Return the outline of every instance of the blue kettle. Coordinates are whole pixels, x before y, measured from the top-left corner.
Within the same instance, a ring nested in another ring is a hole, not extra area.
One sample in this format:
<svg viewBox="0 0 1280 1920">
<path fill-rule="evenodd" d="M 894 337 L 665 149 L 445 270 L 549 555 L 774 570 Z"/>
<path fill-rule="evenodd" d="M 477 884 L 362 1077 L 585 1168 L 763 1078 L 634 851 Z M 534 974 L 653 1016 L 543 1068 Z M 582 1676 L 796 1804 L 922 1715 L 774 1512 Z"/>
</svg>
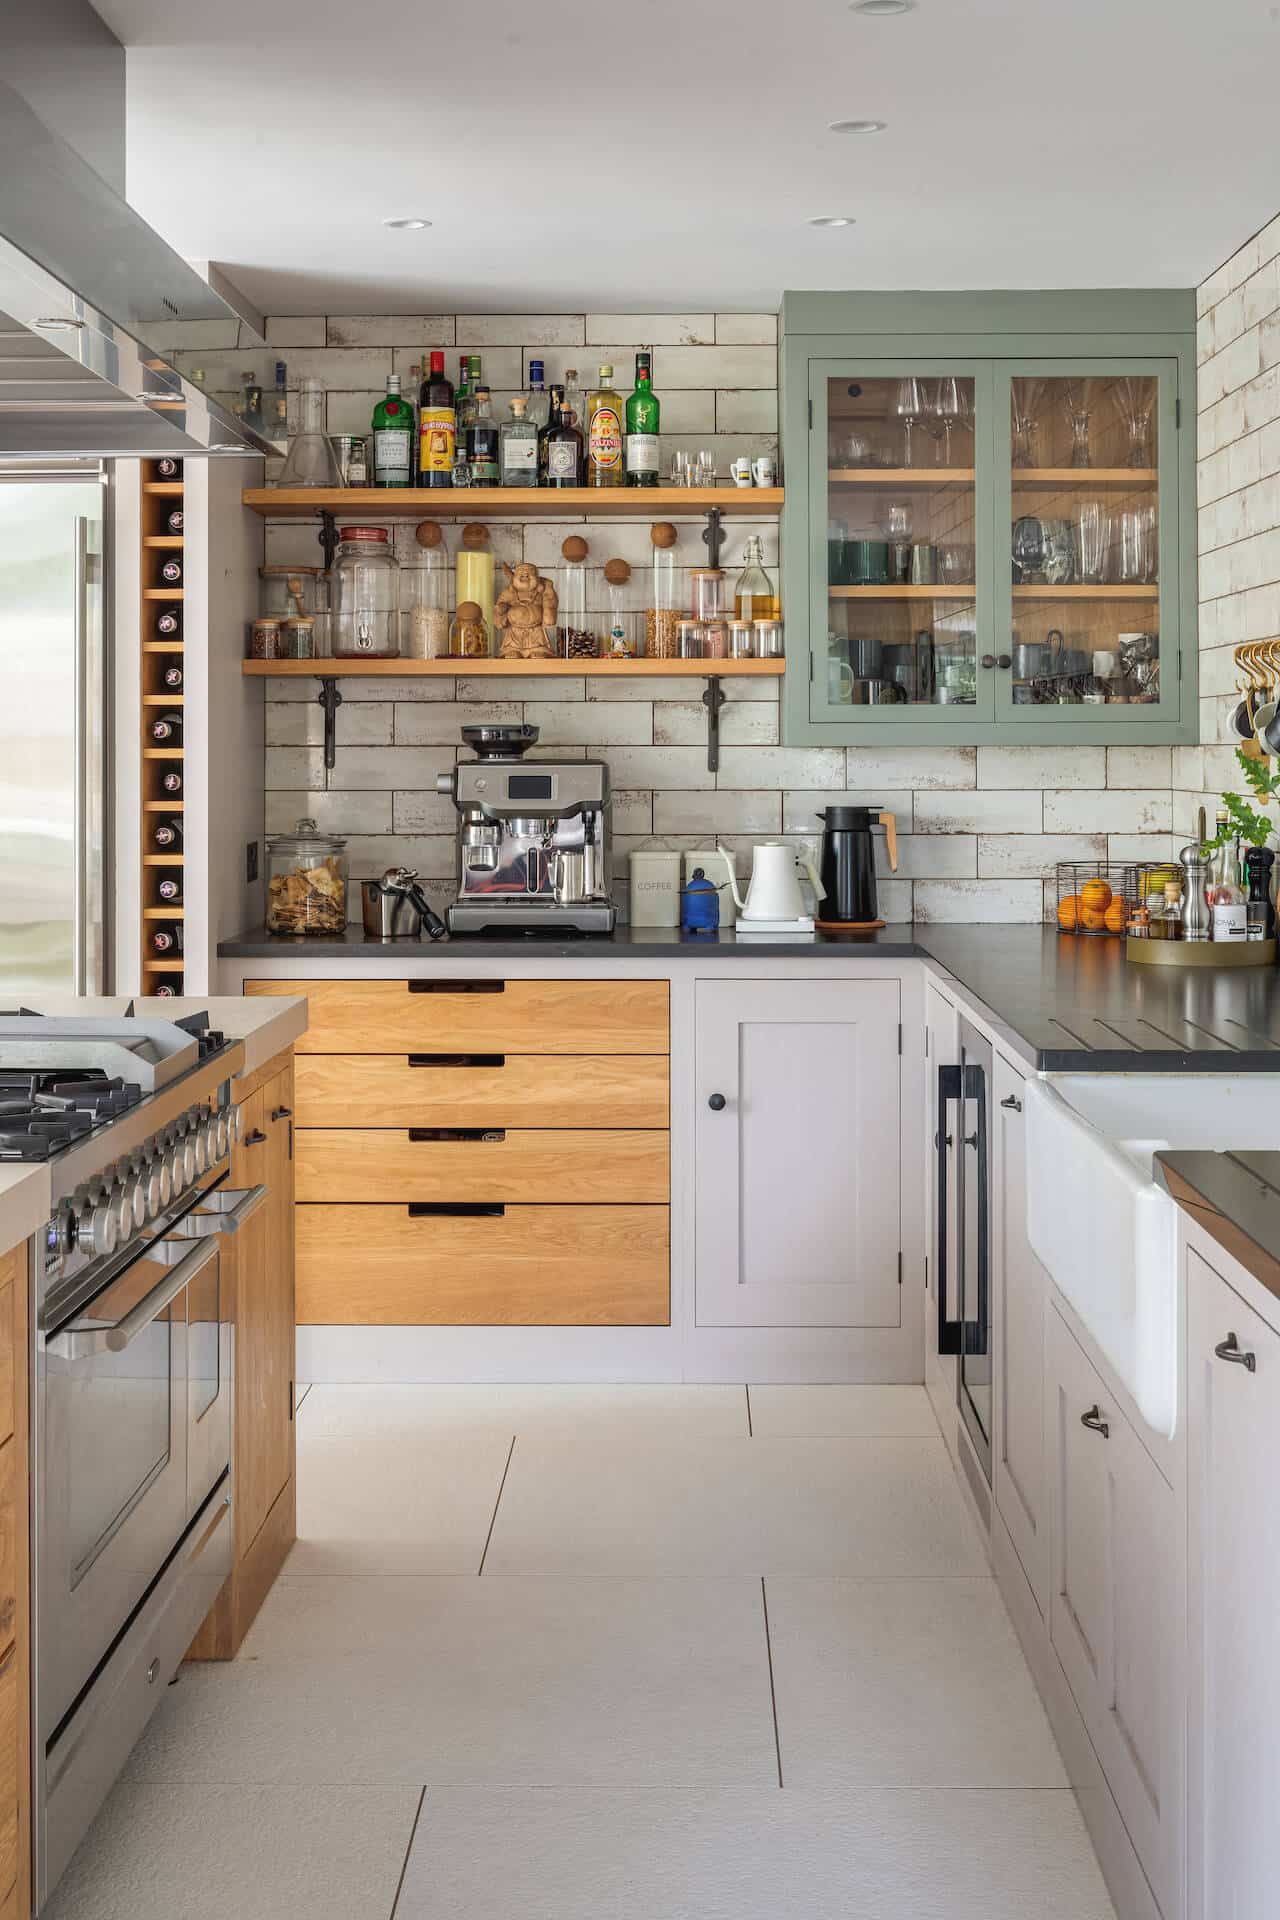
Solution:
<svg viewBox="0 0 1280 1920">
<path fill-rule="evenodd" d="M 697 867 L 685 888 L 681 889 L 681 932 L 696 934 L 713 934 L 718 932 L 720 923 L 720 901 L 717 886 L 706 876 L 702 867 Z"/>
</svg>

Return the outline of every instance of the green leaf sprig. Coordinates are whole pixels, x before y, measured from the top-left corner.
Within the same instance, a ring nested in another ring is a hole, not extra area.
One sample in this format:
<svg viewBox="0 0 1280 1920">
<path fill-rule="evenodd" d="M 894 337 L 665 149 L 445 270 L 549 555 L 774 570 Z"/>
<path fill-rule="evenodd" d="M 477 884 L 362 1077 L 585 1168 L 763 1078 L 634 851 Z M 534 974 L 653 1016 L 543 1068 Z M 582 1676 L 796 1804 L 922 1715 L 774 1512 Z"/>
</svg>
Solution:
<svg viewBox="0 0 1280 1920">
<path fill-rule="evenodd" d="M 1205 857 L 1221 847 L 1242 841 L 1251 846 L 1264 847 L 1277 829 L 1276 821 L 1237 794 L 1229 792 L 1222 795 L 1222 803 L 1228 815 L 1228 822 L 1214 837 L 1203 844 L 1201 851 Z M 1280 797 L 1280 771 L 1271 772 L 1267 762 L 1252 758 L 1238 747 L 1236 757 L 1254 797 L 1263 805 Z"/>
</svg>

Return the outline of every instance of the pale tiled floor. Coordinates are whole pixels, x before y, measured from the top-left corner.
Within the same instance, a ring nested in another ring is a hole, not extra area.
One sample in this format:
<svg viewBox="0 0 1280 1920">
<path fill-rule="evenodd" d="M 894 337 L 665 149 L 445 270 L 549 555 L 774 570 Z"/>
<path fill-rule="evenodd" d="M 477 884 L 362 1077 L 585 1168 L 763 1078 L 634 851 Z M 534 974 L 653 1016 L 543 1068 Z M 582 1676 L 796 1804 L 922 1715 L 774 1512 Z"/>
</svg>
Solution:
<svg viewBox="0 0 1280 1920">
<path fill-rule="evenodd" d="M 298 1411 L 300 1543 L 233 1665 L 184 1668 L 53 1901 L 54 1920 L 434 1920 L 1026 1920 L 1112 1920 L 1112 1910 L 1059 1757 L 921 1388 L 314 1388 Z"/>
</svg>

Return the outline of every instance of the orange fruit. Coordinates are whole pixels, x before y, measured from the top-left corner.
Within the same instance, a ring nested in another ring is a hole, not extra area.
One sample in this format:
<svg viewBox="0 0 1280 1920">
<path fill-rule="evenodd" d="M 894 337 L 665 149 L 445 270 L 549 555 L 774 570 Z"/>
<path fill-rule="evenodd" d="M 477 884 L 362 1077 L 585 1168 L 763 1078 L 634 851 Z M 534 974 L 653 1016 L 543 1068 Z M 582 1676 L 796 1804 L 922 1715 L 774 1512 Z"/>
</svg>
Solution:
<svg viewBox="0 0 1280 1920">
<path fill-rule="evenodd" d="M 1081 910 L 1080 923 L 1084 929 L 1090 931 L 1100 931 L 1105 930 L 1106 922 L 1106 915 L 1104 911 L 1095 906 L 1084 905 Z"/>
<path fill-rule="evenodd" d="M 1059 926 L 1062 930 L 1074 931 L 1078 925 L 1080 906 L 1080 895 L 1073 894 L 1062 899 L 1058 904 L 1057 916 Z"/>
<path fill-rule="evenodd" d="M 1100 878 L 1089 879 L 1082 889 L 1080 896 L 1083 907 L 1104 913 L 1111 903 L 1113 898 L 1112 890 L 1106 881 Z"/>
<path fill-rule="evenodd" d="M 1123 896 L 1116 896 L 1106 910 L 1104 918 L 1107 931 L 1116 934 L 1124 933 L 1129 915 L 1128 904 Z"/>
</svg>

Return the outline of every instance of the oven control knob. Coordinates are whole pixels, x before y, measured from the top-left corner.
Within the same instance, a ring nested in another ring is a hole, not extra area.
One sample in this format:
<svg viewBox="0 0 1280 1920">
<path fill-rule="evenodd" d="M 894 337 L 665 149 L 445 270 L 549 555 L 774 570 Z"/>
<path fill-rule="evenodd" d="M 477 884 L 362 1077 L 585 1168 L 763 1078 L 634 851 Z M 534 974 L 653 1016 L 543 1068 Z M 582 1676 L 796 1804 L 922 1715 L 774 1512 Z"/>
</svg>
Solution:
<svg viewBox="0 0 1280 1920">
<path fill-rule="evenodd" d="M 104 1196 L 99 1195 L 86 1202 L 78 1215 L 76 1235 L 77 1243 L 81 1250 L 93 1256 L 105 1256 L 113 1253 L 118 1243 L 118 1227 L 114 1210 L 108 1205 Z"/>
<path fill-rule="evenodd" d="M 149 1221 L 156 1217 L 165 1203 L 162 1193 L 160 1163 L 154 1156 L 148 1155 L 142 1161 L 138 1175 L 143 1194 L 144 1220 Z"/>
<path fill-rule="evenodd" d="M 165 1161 L 169 1174 L 171 1200 L 178 1200 L 187 1184 L 184 1168 L 182 1144 L 178 1141 L 173 1141 L 167 1150 Z"/>
<path fill-rule="evenodd" d="M 146 1224 L 147 1216 L 146 1184 L 140 1171 L 131 1171 L 123 1183 L 121 1205 L 126 1234 L 140 1229 Z"/>
<path fill-rule="evenodd" d="M 194 1138 L 189 1132 L 178 1144 L 177 1150 L 182 1177 L 181 1184 L 185 1187 L 190 1185 L 196 1178 L 200 1169 L 197 1165 Z"/>
<path fill-rule="evenodd" d="M 173 1196 L 172 1170 L 169 1152 L 162 1151 L 157 1154 L 152 1163 L 152 1172 L 158 1196 L 157 1213 L 168 1206 Z"/>
<path fill-rule="evenodd" d="M 204 1173 L 208 1165 L 208 1154 L 205 1127 L 197 1123 L 188 1137 L 190 1150 L 194 1157 L 195 1172 L 197 1176 Z"/>
<path fill-rule="evenodd" d="M 215 1166 L 219 1157 L 216 1142 L 217 1129 L 215 1116 L 211 1113 L 204 1121 L 199 1131 L 199 1136 L 204 1152 L 206 1167 L 211 1168 Z"/>
<path fill-rule="evenodd" d="M 227 1114 L 229 1135 L 229 1144 L 233 1146 L 241 1140 L 243 1133 L 243 1113 L 241 1107 L 233 1105 L 226 1110 Z"/>
<path fill-rule="evenodd" d="M 118 1182 L 111 1189 L 108 1204 L 114 1213 L 117 1233 L 117 1246 L 128 1240 L 135 1230 L 133 1202 L 125 1186 Z"/>
<path fill-rule="evenodd" d="M 220 1160 L 226 1155 L 230 1142 L 230 1123 L 227 1109 L 221 1109 L 213 1121 L 213 1136 L 215 1157 Z"/>
</svg>

